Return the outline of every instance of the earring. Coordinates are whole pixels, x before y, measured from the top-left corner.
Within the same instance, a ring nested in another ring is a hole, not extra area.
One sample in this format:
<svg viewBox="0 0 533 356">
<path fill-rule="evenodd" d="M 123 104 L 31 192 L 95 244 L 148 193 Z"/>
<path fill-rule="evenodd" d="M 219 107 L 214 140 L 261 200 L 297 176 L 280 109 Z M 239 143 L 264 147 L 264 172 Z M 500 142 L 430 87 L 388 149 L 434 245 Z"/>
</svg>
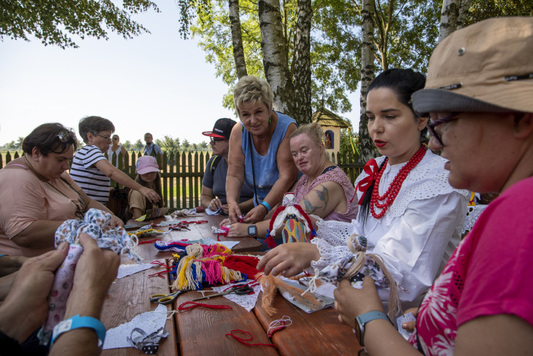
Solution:
<svg viewBox="0 0 533 356">
<path fill-rule="evenodd" d="M 271 125 L 272 119 L 270 116 L 268 123 L 270 125 Z"/>
</svg>

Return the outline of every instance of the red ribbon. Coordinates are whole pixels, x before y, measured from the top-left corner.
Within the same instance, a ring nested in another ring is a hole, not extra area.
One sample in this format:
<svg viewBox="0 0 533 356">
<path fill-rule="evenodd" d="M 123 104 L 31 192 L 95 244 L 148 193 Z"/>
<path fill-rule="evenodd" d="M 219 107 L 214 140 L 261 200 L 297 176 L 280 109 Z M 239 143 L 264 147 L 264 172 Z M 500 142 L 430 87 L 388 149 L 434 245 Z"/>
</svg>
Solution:
<svg viewBox="0 0 533 356">
<path fill-rule="evenodd" d="M 374 180 L 379 170 L 379 167 L 375 159 L 370 159 L 366 164 L 363 169 L 367 176 L 359 181 L 359 182 L 355 188 L 355 195 L 358 191 L 362 192 L 361 198 L 359 199 L 358 204 L 361 205 L 363 201 L 364 196 L 366 192 Z"/>
</svg>

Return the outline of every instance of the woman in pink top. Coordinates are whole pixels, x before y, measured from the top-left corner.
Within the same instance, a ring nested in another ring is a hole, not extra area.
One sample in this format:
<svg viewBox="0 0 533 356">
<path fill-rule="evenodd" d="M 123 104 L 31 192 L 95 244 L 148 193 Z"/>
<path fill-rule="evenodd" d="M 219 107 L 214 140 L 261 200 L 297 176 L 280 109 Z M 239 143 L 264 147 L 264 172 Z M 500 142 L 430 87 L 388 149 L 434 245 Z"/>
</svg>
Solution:
<svg viewBox="0 0 533 356">
<path fill-rule="evenodd" d="M 416 329 L 407 343 L 382 313 L 383 309 L 373 279 L 366 276 L 361 290 L 353 288 L 348 281 L 343 281 L 334 293 L 340 320 L 355 328 L 359 343 L 365 346 L 370 355 L 473 355 L 533 355 L 533 286 L 531 282 L 533 253 L 533 73 L 533 17 L 509 17 L 485 20 L 455 32 L 438 45 L 430 60 L 425 88 L 412 95 L 415 111 L 430 114 L 429 128 L 432 135 L 429 148 L 440 150 L 446 159 L 445 168 L 450 171 L 449 181 L 452 186 L 477 192 L 499 192 L 500 196 L 488 205 L 470 232 L 459 245 L 421 304 L 417 314 Z"/>
<path fill-rule="evenodd" d="M 56 230 L 66 219 L 81 219 L 89 208 L 96 208 L 111 213 L 106 207 L 87 196 L 66 171 L 77 147 L 76 134 L 57 123 L 42 124 L 25 138 L 22 146 L 24 153 L 23 157 L 13 160 L 0 171 L 0 241 L 0 254 L 35 256 L 54 249 L 54 235 Z M 123 222 L 114 215 L 110 226 L 123 226 Z"/>
<path fill-rule="evenodd" d="M 353 199 L 355 193 L 354 186 L 344 172 L 327 157 L 322 139 L 324 135 L 319 124 L 314 123 L 300 126 L 290 135 L 290 149 L 295 165 L 302 174 L 292 190 L 295 194 L 295 199 L 307 214 L 311 214 L 311 219 L 314 225 L 317 217 L 327 220 L 335 220 L 349 222 L 357 216 L 357 201 Z M 247 236 L 250 224 L 238 223 L 231 225 L 228 236 Z M 257 236 L 265 238 L 269 226 L 271 213 L 267 219 L 256 224 Z"/>
</svg>

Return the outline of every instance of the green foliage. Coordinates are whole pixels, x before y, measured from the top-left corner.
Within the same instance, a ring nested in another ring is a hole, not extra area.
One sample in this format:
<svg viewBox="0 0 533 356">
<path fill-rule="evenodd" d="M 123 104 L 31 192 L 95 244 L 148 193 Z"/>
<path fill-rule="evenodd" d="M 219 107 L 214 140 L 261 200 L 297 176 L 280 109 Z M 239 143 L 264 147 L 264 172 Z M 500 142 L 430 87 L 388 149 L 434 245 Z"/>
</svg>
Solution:
<svg viewBox="0 0 533 356">
<path fill-rule="evenodd" d="M 139 138 L 135 143 L 134 148 L 135 150 L 139 151 L 143 150 L 143 149 L 145 145 Z"/>
<path fill-rule="evenodd" d="M 151 9 L 159 13 L 157 5 L 153 2 L 148 0 L 122 0 L 122 8 L 115 5 L 112 0 L 88 0 L 82 1 L 58 0 L 44 0 L 40 1 L 22 0 L 5 0 L 0 7 L 0 39 L 7 37 L 13 39 L 21 39 L 29 41 L 28 37 L 33 36 L 41 40 L 44 45 L 56 45 L 62 48 L 71 47 L 79 47 L 70 36 L 77 35 L 82 39 L 87 36 L 99 39 L 108 39 L 108 31 L 112 31 L 126 38 L 131 38 L 149 30 L 131 19 L 131 15 Z"/>
<path fill-rule="evenodd" d="M 533 16 L 533 2 L 530 0 L 474 0 L 466 17 L 467 19 L 467 24 L 471 24 L 486 19 L 494 17 L 515 16 Z"/>
<path fill-rule="evenodd" d="M 123 144 L 123 146 L 127 149 L 125 150 L 130 151 L 134 148 L 133 147 L 132 143 L 128 140 L 126 140 Z"/>
</svg>

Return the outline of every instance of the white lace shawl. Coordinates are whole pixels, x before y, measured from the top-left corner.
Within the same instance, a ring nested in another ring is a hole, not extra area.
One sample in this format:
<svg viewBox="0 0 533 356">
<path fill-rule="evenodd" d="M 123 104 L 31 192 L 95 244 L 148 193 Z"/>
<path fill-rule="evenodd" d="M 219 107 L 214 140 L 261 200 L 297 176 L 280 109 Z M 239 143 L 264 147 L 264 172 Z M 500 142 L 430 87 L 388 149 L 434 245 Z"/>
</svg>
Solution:
<svg viewBox="0 0 533 356">
<path fill-rule="evenodd" d="M 400 287 L 399 296 L 404 308 L 409 307 L 429 288 L 438 272 L 443 266 L 442 259 L 447 259 L 459 241 L 466 213 L 468 191 L 453 189 L 448 182 L 448 172 L 444 170 L 445 159 L 428 151 L 422 160 L 408 175 L 394 202 L 382 219 L 376 219 L 370 215 L 363 226 L 360 217 L 350 223 L 318 220 L 318 236 L 311 241 L 318 246 L 321 257 L 318 261 L 313 261 L 311 267 L 320 269 L 352 254 L 346 245 L 347 238 L 354 233 L 365 236 L 368 241 L 368 252 L 379 254 Z M 387 164 L 378 189 L 381 195 L 387 190 L 396 175 L 404 164 L 391 166 Z M 388 300 L 388 290 L 379 290 L 383 300 Z M 354 183 L 368 176 L 363 172 Z M 378 165 L 382 163 L 385 157 L 376 158 Z"/>
</svg>

